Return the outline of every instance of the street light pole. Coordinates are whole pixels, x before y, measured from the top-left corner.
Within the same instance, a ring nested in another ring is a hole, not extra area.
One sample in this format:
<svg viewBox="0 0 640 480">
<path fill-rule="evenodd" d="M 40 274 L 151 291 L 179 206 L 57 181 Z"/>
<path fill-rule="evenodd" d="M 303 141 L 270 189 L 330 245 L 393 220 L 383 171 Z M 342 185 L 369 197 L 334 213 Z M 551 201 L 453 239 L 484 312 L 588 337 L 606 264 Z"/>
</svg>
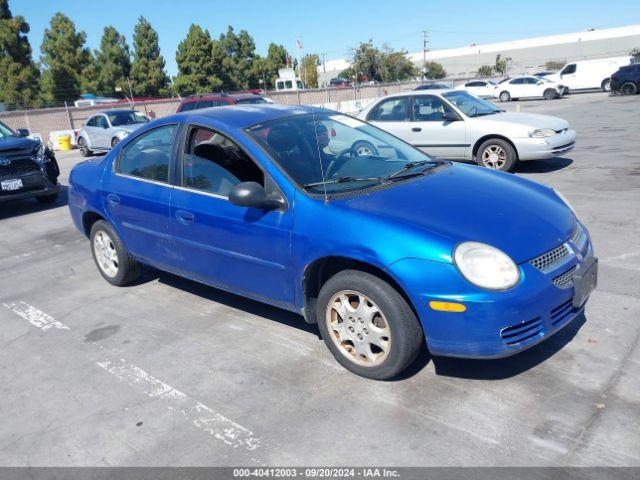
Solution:
<svg viewBox="0 0 640 480">
<path fill-rule="evenodd" d="M 424 84 L 426 72 L 426 54 L 428 50 L 428 44 L 429 40 L 428 37 L 428 33 L 427 31 L 423 31 L 423 54 L 422 75 L 422 81 Z"/>
</svg>

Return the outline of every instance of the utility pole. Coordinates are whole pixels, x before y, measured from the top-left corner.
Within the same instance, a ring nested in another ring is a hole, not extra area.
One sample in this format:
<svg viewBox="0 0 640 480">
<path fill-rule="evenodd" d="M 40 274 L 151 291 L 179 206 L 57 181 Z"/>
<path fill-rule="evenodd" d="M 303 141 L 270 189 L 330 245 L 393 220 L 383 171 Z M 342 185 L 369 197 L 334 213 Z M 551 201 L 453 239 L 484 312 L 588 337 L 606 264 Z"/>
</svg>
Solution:
<svg viewBox="0 0 640 480">
<path fill-rule="evenodd" d="M 427 31 L 423 31 L 423 55 L 422 76 L 422 82 L 426 81 L 425 80 L 426 72 L 426 54 L 428 50 L 428 46 L 429 40 L 428 33 Z"/>
<path fill-rule="evenodd" d="M 323 84 L 327 85 L 326 84 L 327 82 L 326 79 L 326 69 L 325 56 L 328 54 L 324 53 L 321 53 L 323 70 Z"/>
</svg>

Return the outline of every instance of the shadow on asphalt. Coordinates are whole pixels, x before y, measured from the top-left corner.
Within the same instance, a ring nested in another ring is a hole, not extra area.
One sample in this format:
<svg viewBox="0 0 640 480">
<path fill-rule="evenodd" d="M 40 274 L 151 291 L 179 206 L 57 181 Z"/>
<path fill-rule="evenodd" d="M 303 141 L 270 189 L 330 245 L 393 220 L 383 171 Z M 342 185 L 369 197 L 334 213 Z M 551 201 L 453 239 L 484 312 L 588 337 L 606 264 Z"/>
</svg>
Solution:
<svg viewBox="0 0 640 480">
<path fill-rule="evenodd" d="M 551 159 L 541 160 L 532 160 L 519 162 L 516 169 L 516 173 L 548 173 L 560 170 L 569 166 L 573 163 L 573 159 L 562 157 L 556 157 Z"/>
<path fill-rule="evenodd" d="M 64 185 L 60 185 L 60 191 L 58 197 L 54 203 L 48 204 L 41 204 L 34 198 L 29 198 L 17 200 L 11 200 L 0 202 L 0 220 L 6 219 L 23 215 L 41 212 L 66 206 L 68 203 L 68 187 Z"/>
</svg>

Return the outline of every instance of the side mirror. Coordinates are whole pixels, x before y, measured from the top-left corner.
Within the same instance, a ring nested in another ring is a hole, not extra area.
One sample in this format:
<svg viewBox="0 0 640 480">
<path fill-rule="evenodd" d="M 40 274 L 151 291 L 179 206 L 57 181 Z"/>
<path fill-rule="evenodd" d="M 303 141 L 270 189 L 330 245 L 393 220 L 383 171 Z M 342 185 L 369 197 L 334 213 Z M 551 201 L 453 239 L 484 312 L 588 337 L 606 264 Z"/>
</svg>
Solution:
<svg viewBox="0 0 640 480">
<path fill-rule="evenodd" d="M 449 112 L 444 112 L 443 116 L 443 120 L 446 122 L 451 122 L 460 121 L 461 119 L 455 112 L 447 111 Z"/>
<path fill-rule="evenodd" d="M 275 195 L 269 196 L 261 185 L 255 182 L 243 182 L 234 186 L 229 193 L 229 201 L 234 205 L 250 208 L 256 208 L 266 210 L 274 210 L 283 207 L 285 204 L 284 199 L 279 195 Z"/>
<path fill-rule="evenodd" d="M 30 133 L 28 129 L 23 129 L 21 128 L 16 130 L 16 133 L 18 137 L 28 137 Z"/>
</svg>

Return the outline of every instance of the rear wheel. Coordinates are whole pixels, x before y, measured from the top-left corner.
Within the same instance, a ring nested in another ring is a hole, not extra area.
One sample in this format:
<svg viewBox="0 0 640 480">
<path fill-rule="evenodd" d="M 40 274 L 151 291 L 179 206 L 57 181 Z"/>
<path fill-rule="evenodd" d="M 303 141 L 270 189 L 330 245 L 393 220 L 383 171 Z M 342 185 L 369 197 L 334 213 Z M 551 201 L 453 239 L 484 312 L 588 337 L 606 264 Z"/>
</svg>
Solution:
<svg viewBox="0 0 640 480">
<path fill-rule="evenodd" d="M 89 149 L 86 141 L 83 137 L 79 137 L 78 140 L 78 146 L 81 152 L 82 156 L 87 157 L 91 156 L 93 152 Z"/>
<path fill-rule="evenodd" d="M 478 149 L 476 159 L 478 165 L 493 169 L 507 172 L 511 172 L 514 168 L 517 162 L 517 155 L 515 149 L 505 140 L 496 138 L 485 141 Z"/>
<path fill-rule="evenodd" d="M 424 344 L 424 339 L 422 329 L 413 311 L 398 291 L 386 282 L 375 276 L 361 271 L 345 270 L 331 277 L 323 286 L 319 294 L 316 309 L 319 329 L 325 343 L 335 358 L 343 367 L 363 377 L 380 380 L 392 378 L 407 368 L 415 359 Z"/>
<path fill-rule="evenodd" d="M 606 92 L 610 92 L 611 90 L 611 82 L 609 78 L 608 78 L 604 80 L 603 81 L 601 84 L 601 89 Z"/>
<path fill-rule="evenodd" d="M 637 89 L 636 85 L 632 82 L 625 82 L 620 88 L 620 93 L 623 95 L 633 95 L 637 93 Z"/>
<path fill-rule="evenodd" d="M 500 93 L 499 98 L 501 102 L 507 102 L 511 100 L 511 97 L 509 92 L 508 91 L 504 91 Z"/>
<path fill-rule="evenodd" d="M 556 90 L 552 89 L 549 89 L 545 90 L 543 95 L 546 100 L 552 100 L 556 98 L 557 98 L 558 95 Z"/>
<path fill-rule="evenodd" d="M 91 248 L 93 257 L 99 271 L 103 278 L 113 285 L 119 286 L 123 286 L 128 284 L 135 280 L 140 274 L 140 264 L 128 254 L 120 238 L 110 224 L 101 219 L 93 224 L 90 234 Z"/>
</svg>

